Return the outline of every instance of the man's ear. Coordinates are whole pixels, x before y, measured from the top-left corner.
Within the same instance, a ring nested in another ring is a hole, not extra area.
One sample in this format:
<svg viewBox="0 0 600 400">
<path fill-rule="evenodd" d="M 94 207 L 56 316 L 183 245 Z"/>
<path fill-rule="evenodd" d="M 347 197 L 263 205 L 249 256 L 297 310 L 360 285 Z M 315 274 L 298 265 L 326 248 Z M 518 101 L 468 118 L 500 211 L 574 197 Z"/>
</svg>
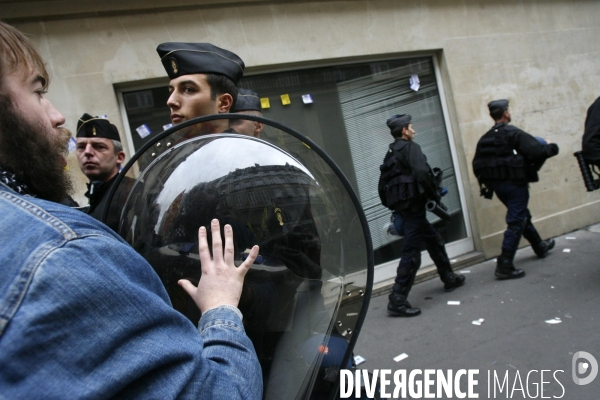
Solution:
<svg viewBox="0 0 600 400">
<path fill-rule="evenodd" d="M 264 128 L 264 123 L 255 121 L 254 130 L 254 137 L 260 138 L 260 134 Z"/>
<path fill-rule="evenodd" d="M 124 151 L 120 151 L 116 154 L 117 164 L 122 165 L 124 161 L 126 156 Z"/>
<path fill-rule="evenodd" d="M 223 93 L 217 97 L 217 101 L 218 113 L 229 113 L 232 105 L 233 103 L 233 97 L 228 93 Z"/>
</svg>

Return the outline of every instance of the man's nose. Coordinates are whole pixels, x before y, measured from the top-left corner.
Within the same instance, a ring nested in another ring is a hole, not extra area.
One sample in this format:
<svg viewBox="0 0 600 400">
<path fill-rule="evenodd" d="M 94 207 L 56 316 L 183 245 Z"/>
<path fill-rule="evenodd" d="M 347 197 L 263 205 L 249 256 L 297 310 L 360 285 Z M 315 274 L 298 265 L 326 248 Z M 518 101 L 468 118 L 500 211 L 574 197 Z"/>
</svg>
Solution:
<svg viewBox="0 0 600 400">
<path fill-rule="evenodd" d="M 49 105 L 48 114 L 50 118 L 52 125 L 54 128 L 62 126 L 66 121 L 63 115 L 54 107 L 52 103 L 49 102 Z"/>
<path fill-rule="evenodd" d="M 172 92 L 174 93 L 171 93 L 167 101 L 167 106 L 171 108 L 178 108 L 179 106 L 178 96 L 177 96 L 176 92 Z"/>
<path fill-rule="evenodd" d="M 90 144 L 86 144 L 84 151 L 84 154 L 88 155 L 92 155 L 93 153 L 93 146 Z"/>
</svg>

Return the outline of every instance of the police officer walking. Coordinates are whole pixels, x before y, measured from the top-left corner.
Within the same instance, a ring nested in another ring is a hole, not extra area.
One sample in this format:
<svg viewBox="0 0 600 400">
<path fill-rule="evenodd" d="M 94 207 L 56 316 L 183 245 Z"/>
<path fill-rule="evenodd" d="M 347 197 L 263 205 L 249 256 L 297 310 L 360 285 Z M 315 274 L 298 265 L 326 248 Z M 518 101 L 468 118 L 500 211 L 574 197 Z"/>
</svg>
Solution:
<svg viewBox="0 0 600 400">
<path fill-rule="evenodd" d="M 394 316 L 411 317 L 420 315 L 420 309 L 412 307 L 407 300 L 421 262 L 420 245 L 424 241 L 428 252 L 435 264 L 439 275 L 448 293 L 466 282 L 464 276 L 453 272 L 442 237 L 428 221 L 426 217 L 426 204 L 428 200 L 440 201 L 440 191 L 433 173 L 419 145 L 413 141 L 414 132 L 411 115 L 403 114 L 394 116 L 387 120 L 387 124 L 395 141 L 389 145 L 389 149 L 380 168 L 379 194 L 383 205 L 398 213 L 404 222 L 404 239 L 401 258 L 392 292 L 389 296 L 388 313 Z"/>
<path fill-rule="evenodd" d="M 558 146 L 541 138 L 535 137 L 510 124 L 511 120 L 508 100 L 495 100 L 488 104 L 490 115 L 496 123 L 478 142 L 473 163 L 473 169 L 481 188 L 481 195 L 490 200 L 495 192 L 500 200 L 507 208 L 506 220 L 507 226 L 504 236 L 501 255 L 497 258 L 496 279 L 513 279 L 525 276 L 525 271 L 515 268 L 513 260 L 522 235 L 527 239 L 538 257 L 544 258 L 555 245 L 554 239 L 542 240 L 532 223 L 528 208 L 529 194 L 528 183 L 539 181 L 537 173 L 546 159 L 556 155 L 559 151 Z"/>
<path fill-rule="evenodd" d="M 585 160 L 590 163 L 600 167 L 600 96 L 590 106 L 587 111 L 585 123 L 585 128 L 582 140 L 582 153 Z"/>
</svg>

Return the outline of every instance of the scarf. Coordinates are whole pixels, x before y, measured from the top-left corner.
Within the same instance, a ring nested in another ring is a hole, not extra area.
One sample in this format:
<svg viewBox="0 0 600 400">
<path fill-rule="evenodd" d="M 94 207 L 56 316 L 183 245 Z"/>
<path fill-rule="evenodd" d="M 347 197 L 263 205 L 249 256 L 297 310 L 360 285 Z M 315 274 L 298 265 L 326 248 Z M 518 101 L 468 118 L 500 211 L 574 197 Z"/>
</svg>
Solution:
<svg viewBox="0 0 600 400">
<path fill-rule="evenodd" d="M 0 182 L 4 183 L 10 188 L 20 194 L 25 195 L 29 195 L 35 197 L 35 195 L 31 191 L 27 185 L 21 182 L 17 179 L 15 174 L 4 168 L 4 167 L 0 166 Z"/>
</svg>

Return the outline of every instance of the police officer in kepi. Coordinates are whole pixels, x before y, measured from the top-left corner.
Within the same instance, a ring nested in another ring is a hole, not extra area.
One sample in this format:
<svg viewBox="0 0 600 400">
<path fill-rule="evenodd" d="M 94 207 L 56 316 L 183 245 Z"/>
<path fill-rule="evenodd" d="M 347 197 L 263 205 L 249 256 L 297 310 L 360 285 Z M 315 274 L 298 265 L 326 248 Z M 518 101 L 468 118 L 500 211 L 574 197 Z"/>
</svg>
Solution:
<svg viewBox="0 0 600 400">
<path fill-rule="evenodd" d="M 249 89 L 239 88 L 238 91 L 238 97 L 235 106 L 234 112 L 238 114 L 259 116 L 262 117 L 262 111 L 260 99 L 257 93 Z M 260 122 L 243 119 L 230 120 L 230 127 L 237 133 L 260 138 L 260 135 L 264 128 L 264 124 Z"/>
<path fill-rule="evenodd" d="M 89 200 L 87 213 L 98 220 L 102 221 L 103 214 L 111 187 L 116 180 L 122 164 L 126 158 L 117 128 L 106 119 L 85 113 L 77 122 L 76 142 L 76 153 L 80 169 L 90 181 L 87 185 L 88 189 L 85 195 Z M 123 181 L 116 192 L 109 208 L 106 223 L 113 230 L 118 231 L 120 211 L 126 200 L 126 194 L 133 184 L 134 180 L 125 176 Z"/>
<path fill-rule="evenodd" d="M 558 154 L 559 150 L 557 145 L 531 135 L 512 125 L 508 100 L 495 100 L 488 104 L 490 115 L 496 123 L 478 142 L 473 163 L 473 169 L 480 185 L 482 196 L 491 200 L 494 191 L 500 200 L 507 208 L 506 220 L 507 226 L 504 236 L 501 255 L 497 258 L 496 279 L 513 279 L 525 276 L 525 271 L 514 267 L 513 260 L 522 235 L 530 242 L 536 255 L 543 259 L 555 245 L 554 239 L 542 240 L 532 223 L 528 208 L 529 194 L 528 184 L 539 180 L 537 173 L 546 159 Z"/>
<path fill-rule="evenodd" d="M 208 43 L 196 43 L 166 42 L 158 45 L 157 50 L 164 68 L 170 78 L 167 105 L 170 109 L 172 124 L 177 125 L 191 119 L 208 115 L 233 112 L 238 95 L 237 83 L 243 76 L 245 65 L 242 59 L 232 52 Z M 188 138 L 203 134 L 221 133 L 227 130 L 229 126 L 229 119 L 208 121 L 198 125 L 191 126 L 186 133 Z"/>
<path fill-rule="evenodd" d="M 395 141 L 389 145 L 389 149 L 380 168 L 379 194 L 383 205 L 398 213 L 404 222 L 404 239 L 401 258 L 392 292 L 389 296 L 388 313 L 393 316 L 412 317 L 420 314 L 420 309 L 412 307 L 407 300 L 421 262 L 421 243 L 425 242 L 426 248 L 436 266 L 437 270 L 447 293 L 463 285 L 465 281 L 465 276 L 453 272 L 442 237 L 426 218 L 426 204 L 429 199 L 439 204 L 441 196 L 440 191 L 433 172 L 419 145 L 413 141 L 414 131 L 410 115 L 404 114 L 394 116 L 387 120 L 387 124 Z"/>
</svg>

